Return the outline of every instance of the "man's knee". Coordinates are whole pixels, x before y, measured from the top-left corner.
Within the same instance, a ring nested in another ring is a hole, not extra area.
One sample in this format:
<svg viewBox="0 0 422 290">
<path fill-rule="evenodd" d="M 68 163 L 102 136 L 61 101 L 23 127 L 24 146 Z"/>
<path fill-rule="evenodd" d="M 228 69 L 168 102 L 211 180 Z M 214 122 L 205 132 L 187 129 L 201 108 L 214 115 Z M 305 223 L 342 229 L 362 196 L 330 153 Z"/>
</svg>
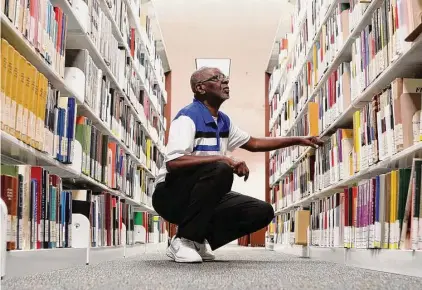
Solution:
<svg viewBox="0 0 422 290">
<path fill-rule="evenodd" d="M 219 161 L 221 162 L 215 162 L 214 167 L 215 165 L 215 170 L 218 175 L 225 176 L 233 176 L 233 170 L 227 163 L 223 162 Z"/>
<path fill-rule="evenodd" d="M 263 221 L 265 224 L 265 226 L 269 224 L 273 219 L 275 214 L 274 211 L 273 207 L 268 203 L 264 202 L 262 202 L 261 207 L 261 211 L 263 219 Z"/>
<path fill-rule="evenodd" d="M 212 164 L 212 168 L 213 176 L 214 176 L 219 180 L 217 181 L 225 182 L 231 185 L 233 181 L 233 169 L 227 164 L 223 162 L 216 162 Z"/>
</svg>

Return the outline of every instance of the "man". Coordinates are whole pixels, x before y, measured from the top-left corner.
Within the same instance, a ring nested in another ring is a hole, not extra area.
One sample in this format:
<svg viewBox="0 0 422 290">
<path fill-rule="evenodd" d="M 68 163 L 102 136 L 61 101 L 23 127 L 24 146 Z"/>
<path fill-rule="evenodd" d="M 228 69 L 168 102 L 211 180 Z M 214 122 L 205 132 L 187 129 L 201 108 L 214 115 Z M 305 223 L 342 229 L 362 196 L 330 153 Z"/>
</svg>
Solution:
<svg viewBox="0 0 422 290">
<path fill-rule="evenodd" d="M 167 255 L 177 262 L 200 262 L 216 259 L 212 251 L 236 239 L 261 229 L 268 225 L 275 215 L 271 205 L 260 200 L 231 191 L 234 174 L 248 180 L 249 170 L 245 162 L 232 159 L 226 156 L 226 152 L 240 147 L 251 152 L 264 152 L 294 145 L 314 146 L 322 144 L 320 140 L 314 137 L 264 138 L 251 137 L 234 125 L 230 118 L 218 109 L 229 97 L 229 80 L 218 68 L 201 68 L 192 74 L 190 82 L 195 100 L 177 114 L 170 127 L 165 164 L 157 177 L 155 191 L 152 198 L 154 210 L 166 220 L 178 226 L 178 231 L 167 250 Z"/>
</svg>

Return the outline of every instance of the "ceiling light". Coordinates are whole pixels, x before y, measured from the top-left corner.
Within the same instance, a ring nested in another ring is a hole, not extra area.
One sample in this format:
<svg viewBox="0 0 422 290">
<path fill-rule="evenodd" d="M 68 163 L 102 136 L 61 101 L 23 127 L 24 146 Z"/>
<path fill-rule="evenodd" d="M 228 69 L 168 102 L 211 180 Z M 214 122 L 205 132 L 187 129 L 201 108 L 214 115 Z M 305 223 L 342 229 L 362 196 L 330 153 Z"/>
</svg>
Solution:
<svg viewBox="0 0 422 290">
<path fill-rule="evenodd" d="M 202 67 L 212 67 L 220 69 L 223 74 L 227 76 L 231 75 L 230 74 L 231 59 L 226 59 L 218 58 L 220 59 L 206 58 L 197 58 L 196 61 L 196 69 L 198 69 Z"/>
</svg>

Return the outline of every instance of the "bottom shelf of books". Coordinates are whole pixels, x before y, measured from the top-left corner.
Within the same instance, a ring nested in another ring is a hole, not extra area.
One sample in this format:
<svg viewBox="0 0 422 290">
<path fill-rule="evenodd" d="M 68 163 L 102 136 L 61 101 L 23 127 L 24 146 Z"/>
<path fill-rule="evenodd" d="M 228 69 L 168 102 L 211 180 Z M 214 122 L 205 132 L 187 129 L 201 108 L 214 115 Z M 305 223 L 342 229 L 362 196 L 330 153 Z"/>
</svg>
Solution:
<svg viewBox="0 0 422 290">
<path fill-rule="evenodd" d="M 70 189 L 61 177 L 50 173 L 44 168 L 39 166 L 19 165 L 7 165 L 1 164 L 1 171 L 0 228 L 1 276 L 17 276 L 22 275 L 77 265 L 82 265 L 119 257 L 123 257 L 142 253 L 142 247 L 151 244 L 155 246 L 161 243 L 167 244 L 166 222 L 160 217 L 153 213 L 147 212 L 126 197 L 105 191 L 96 192 L 89 189 Z"/>
<path fill-rule="evenodd" d="M 298 206 L 278 210 L 276 216 L 270 225 L 267 234 L 268 248 L 298 256 L 307 257 L 336 262 L 372 269 L 422 277 L 422 207 L 421 196 L 422 174 L 422 159 L 414 158 L 409 160 L 409 167 L 394 169 L 379 175 L 374 174 L 342 188 L 338 188 L 331 194 L 309 199 Z M 287 197 L 279 192 L 273 200 L 274 205 L 283 203 L 282 199 Z"/>
</svg>

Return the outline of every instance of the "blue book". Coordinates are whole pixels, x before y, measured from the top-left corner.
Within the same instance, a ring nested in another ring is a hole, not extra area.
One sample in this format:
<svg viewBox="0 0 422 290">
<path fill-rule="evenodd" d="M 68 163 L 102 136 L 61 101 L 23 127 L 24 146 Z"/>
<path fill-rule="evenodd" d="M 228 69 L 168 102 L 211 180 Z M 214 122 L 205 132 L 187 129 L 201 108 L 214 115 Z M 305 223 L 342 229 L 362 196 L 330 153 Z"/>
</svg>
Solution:
<svg viewBox="0 0 422 290">
<path fill-rule="evenodd" d="M 56 233 L 57 223 L 56 219 L 57 213 L 57 188 L 51 185 L 50 190 L 50 221 L 49 242 L 49 248 L 56 248 Z"/>
<path fill-rule="evenodd" d="M 36 249 L 37 247 L 37 240 L 38 236 L 37 235 L 38 231 L 37 222 L 37 191 L 38 183 L 36 179 L 31 179 L 31 195 L 30 210 L 31 214 L 30 218 L 31 224 L 31 249 Z"/>
<path fill-rule="evenodd" d="M 65 162 L 69 164 L 73 163 L 74 151 L 75 128 L 76 116 L 76 102 L 75 98 L 71 97 L 73 98 L 68 98 L 68 107 L 67 128 L 67 154 Z"/>
</svg>

